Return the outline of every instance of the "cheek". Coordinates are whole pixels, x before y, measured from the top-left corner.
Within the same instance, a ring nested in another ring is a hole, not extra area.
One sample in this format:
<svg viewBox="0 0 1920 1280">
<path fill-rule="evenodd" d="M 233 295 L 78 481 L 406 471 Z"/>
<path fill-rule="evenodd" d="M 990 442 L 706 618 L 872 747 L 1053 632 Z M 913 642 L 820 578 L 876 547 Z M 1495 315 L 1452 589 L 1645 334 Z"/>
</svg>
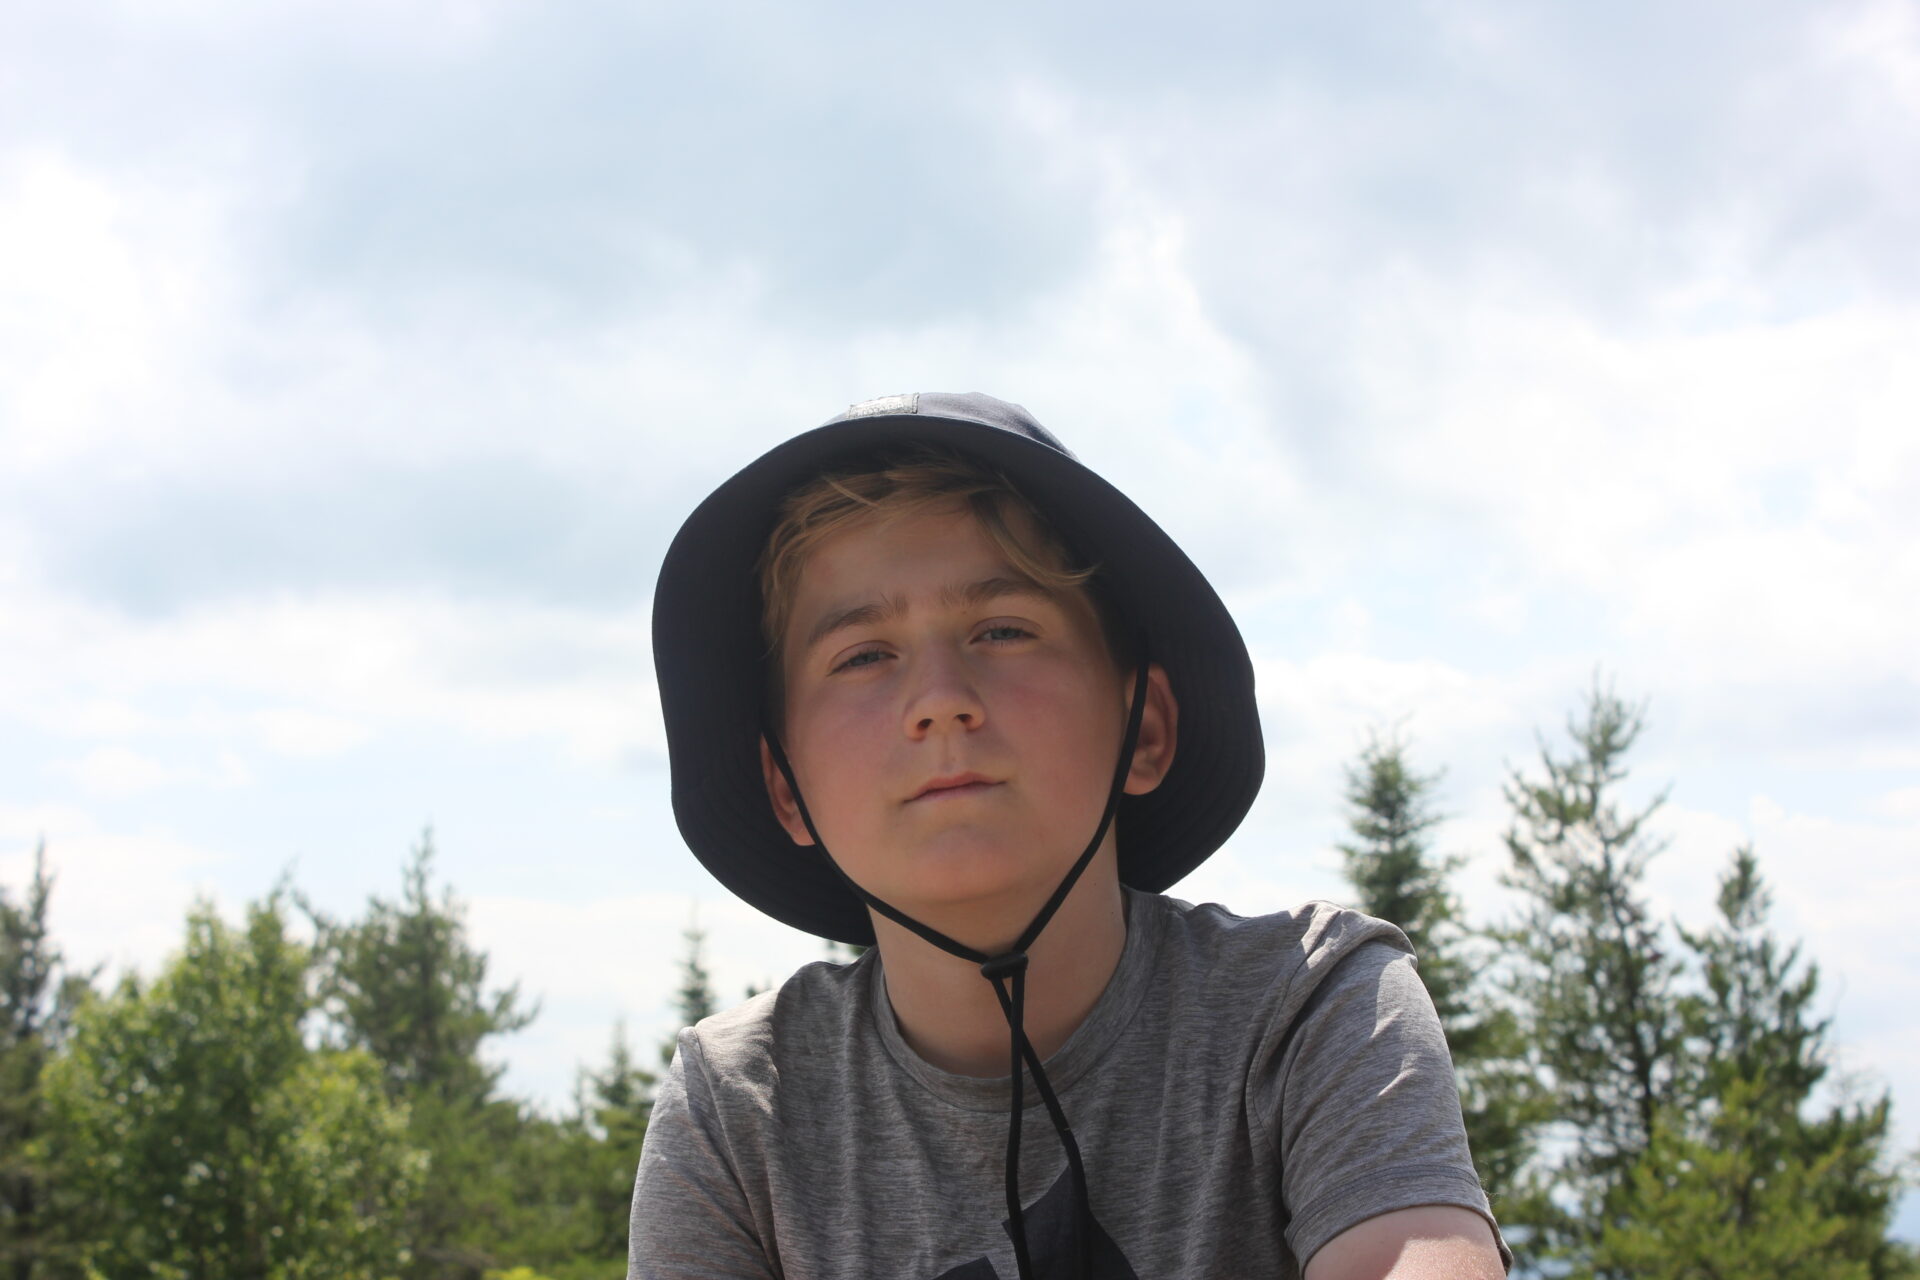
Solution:
<svg viewBox="0 0 1920 1280">
<path fill-rule="evenodd" d="M 1106 732 L 1114 721 L 1124 725 L 1127 698 L 1116 692 L 1115 681 L 1108 672 L 1078 658 L 1062 658 L 1036 666 L 1023 674 L 1022 692 L 1027 699 L 1056 709 L 1055 714 L 1069 718 L 1072 727 L 1089 735 Z"/>
<path fill-rule="evenodd" d="M 816 791 L 857 787 L 872 781 L 874 762 L 879 759 L 889 737 L 883 732 L 893 713 L 883 695 L 861 691 L 813 699 L 788 711 L 795 766 L 804 786 Z"/>
<path fill-rule="evenodd" d="M 1063 782 L 1087 773 L 1103 775 L 1110 774 L 1125 725 L 1126 707 L 1117 700 L 1111 688 L 1083 667 L 1060 666 L 1036 672 L 1009 690 L 1003 704 L 1008 726 L 1043 749 L 1035 763 Z"/>
</svg>

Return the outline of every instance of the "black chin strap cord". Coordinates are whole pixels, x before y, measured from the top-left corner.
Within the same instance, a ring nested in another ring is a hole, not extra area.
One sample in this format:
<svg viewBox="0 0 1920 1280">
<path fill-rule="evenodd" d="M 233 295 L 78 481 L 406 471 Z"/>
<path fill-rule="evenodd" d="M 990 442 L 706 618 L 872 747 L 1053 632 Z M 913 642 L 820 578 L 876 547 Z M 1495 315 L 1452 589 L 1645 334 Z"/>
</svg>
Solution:
<svg viewBox="0 0 1920 1280">
<path fill-rule="evenodd" d="M 1051 920 L 1101 846 L 1114 819 L 1138 741 L 1148 690 L 1149 659 L 1142 643 L 1125 733 L 1103 814 L 1091 840 L 1044 905 L 1006 953 L 991 957 L 915 920 L 865 890 L 843 872 L 829 854 L 813 822 L 781 744 L 770 726 L 764 729 L 770 755 L 790 789 L 803 824 L 819 850 L 856 896 L 872 909 L 945 952 L 978 965 L 983 976 L 993 985 L 1011 1034 L 1011 1089 L 1006 1174 L 1006 1202 L 1020 1280 L 1035 1280 L 1019 1190 L 1019 1160 L 1025 1072 L 1029 1070 L 1067 1157 L 1076 1199 L 1078 1274 L 1091 1277 L 1092 1218 L 1085 1170 L 1079 1148 L 1047 1074 L 1024 1029 L 1025 987 L 1029 948 Z"/>
</svg>

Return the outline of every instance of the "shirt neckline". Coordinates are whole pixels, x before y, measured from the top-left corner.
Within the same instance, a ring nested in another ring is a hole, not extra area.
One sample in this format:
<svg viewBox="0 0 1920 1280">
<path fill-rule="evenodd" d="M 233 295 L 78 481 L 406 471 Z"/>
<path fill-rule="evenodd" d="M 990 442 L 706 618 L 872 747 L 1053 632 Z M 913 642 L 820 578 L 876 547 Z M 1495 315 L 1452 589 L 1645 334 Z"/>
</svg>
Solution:
<svg viewBox="0 0 1920 1280">
<path fill-rule="evenodd" d="M 1081 1024 L 1044 1064 L 1057 1094 L 1064 1094 L 1102 1058 L 1134 1016 L 1150 985 L 1164 924 L 1163 897 L 1122 886 L 1128 901 L 1128 930 L 1120 959 L 1103 992 Z M 901 1033 L 886 990 L 880 956 L 875 951 L 868 982 L 868 1000 L 876 1032 L 896 1066 L 937 1098 L 968 1111 L 1007 1112 L 1010 1076 L 978 1077 L 953 1073 L 930 1064 L 908 1045 Z M 1031 1109 L 1043 1103 L 1029 1082 L 1026 1106 Z"/>
</svg>

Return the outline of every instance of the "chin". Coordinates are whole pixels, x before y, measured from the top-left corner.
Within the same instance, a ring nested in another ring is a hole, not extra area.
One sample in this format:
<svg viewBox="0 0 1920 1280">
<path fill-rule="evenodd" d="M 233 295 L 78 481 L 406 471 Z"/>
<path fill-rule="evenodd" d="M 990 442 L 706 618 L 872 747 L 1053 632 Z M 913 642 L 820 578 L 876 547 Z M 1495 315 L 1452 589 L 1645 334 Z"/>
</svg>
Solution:
<svg viewBox="0 0 1920 1280">
<path fill-rule="evenodd" d="M 874 891 L 891 904 L 913 915 L 918 910 L 1037 909 L 1065 874 L 1069 864 L 1036 866 L 1030 853 L 997 844 L 982 846 L 973 842 L 956 842 L 953 846 L 934 849 L 913 856 L 910 875 L 893 875 L 894 896 Z"/>
</svg>

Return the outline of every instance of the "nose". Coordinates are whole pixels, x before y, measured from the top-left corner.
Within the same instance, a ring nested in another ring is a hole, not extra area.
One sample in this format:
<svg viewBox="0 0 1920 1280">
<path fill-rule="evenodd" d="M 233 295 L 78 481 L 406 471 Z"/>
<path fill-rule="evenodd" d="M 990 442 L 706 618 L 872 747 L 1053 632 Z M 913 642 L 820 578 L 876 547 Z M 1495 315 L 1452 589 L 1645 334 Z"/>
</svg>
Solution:
<svg viewBox="0 0 1920 1280">
<path fill-rule="evenodd" d="M 985 722 L 985 709 L 964 662 L 945 655 L 929 655 L 916 665 L 918 678 L 905 707 L 905 728 L 909 737 L 918 739 L 948 729 L 974 730 Z"/>
</svg>

